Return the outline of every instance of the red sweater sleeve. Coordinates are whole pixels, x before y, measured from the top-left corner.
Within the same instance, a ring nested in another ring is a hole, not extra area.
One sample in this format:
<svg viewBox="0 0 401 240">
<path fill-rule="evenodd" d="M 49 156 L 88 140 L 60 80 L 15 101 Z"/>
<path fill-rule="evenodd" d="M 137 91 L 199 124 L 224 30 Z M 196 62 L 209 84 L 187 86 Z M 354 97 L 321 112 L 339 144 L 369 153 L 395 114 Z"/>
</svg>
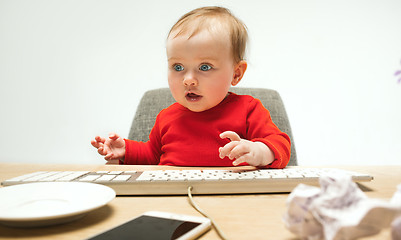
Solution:
<svg viewBox="0 0 401 240">
<path fill-rule="evenodd" d="M 266 166 L 268 168 L 284 168 L 288 163 L 290 158 L 291 144 L 289 136 L 285 133 L 279 130 L 277 126 L 273 122 L 270 115 L 269 111 L 263 107 L 262 103 L 257 99 L 253 99 L 249 105 L 247 121 L 247 126 L 248 138 L 252 141 L 257 141 L 262 142 L 268 146 L 274 153 L 275 159 L 272 163 Z"/>
<path fill-rule="evenodd" d="M 159 116 L 158 116 L 149 136 L 149 141 L 145 142 L 140 142 L 132 140 L 124 139 L 126 151 L 125 155 L 125 159 L 123 164 L 136 165 L 158 165 L 160 161 L 161 151 L 161 143 L 158 128 L 159 130 Z"/>
</svg>

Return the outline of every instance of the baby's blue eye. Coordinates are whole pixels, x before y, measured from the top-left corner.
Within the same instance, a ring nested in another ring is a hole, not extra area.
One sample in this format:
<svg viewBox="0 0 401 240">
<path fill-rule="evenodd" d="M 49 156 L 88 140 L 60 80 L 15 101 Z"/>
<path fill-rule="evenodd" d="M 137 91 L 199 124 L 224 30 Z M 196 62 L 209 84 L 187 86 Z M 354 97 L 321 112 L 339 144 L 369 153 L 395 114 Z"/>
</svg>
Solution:
<svg viewBox="0 0 401 240">
<path fill-rule="evenodd" d="M 176 71 L 183 71 L 184 69 L 184 67 L 180 65 L 176 64 L 178 65 L 174 65 L 175 72 Z"/>
<path fill-rule="evenodd" d="M 209 65 L 205 64 L 204 64 L 202 65 L 201 65 L 199 69 L 202 71 L 207 71 L 213 68 Z"/>
</svg>

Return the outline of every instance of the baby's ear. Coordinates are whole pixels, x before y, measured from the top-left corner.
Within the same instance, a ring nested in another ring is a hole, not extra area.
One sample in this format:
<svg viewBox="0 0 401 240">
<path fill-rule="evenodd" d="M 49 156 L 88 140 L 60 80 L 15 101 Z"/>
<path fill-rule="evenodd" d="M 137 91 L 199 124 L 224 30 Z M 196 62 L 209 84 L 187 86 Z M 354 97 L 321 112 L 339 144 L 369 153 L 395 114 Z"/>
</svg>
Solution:
<svg viewBox="0 0 401 240">
<path fill-rule="evenodd" d="M 233 78 L 231 84 L 232 86 L 236 86 L 240 81 L 244 75 L 245 72 L 247 68 L 247 62 L 243 60 L 241 61 L 235 65 L 234 69 L 234 73 Z"/>
</svg>

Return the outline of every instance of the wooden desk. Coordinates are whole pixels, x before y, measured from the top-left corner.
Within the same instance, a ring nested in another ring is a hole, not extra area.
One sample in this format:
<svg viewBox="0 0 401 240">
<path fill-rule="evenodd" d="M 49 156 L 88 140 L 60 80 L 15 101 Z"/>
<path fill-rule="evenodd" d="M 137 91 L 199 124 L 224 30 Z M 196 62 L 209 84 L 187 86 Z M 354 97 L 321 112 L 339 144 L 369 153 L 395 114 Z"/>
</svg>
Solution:
<svg viewBox="0 0 401 240">
<path fill-rule="evenodd" d="M 285 228 L 282 217 L 286 210 L 285 204 L 288 194 L 258 194 L 256 195 L 230 195 L 194 196 L 195 200 L 220 226 L 229 239 L 297 239 L 294 235 Z M 198 212 L 191 207 L 186 196 L 125 196 L 116 198 L 106 206 L 91 212 L 83 218 L 74 222 L 56 226 L 28 229 L 7 227 L 0 225 L 0 239 L 55 239 L 60 240 L 85 239 L 104 230 L 122 223 L 149 210 L 165 211 L 200 216 Z M 401 183 L 401 165 L 399 166 L 345 166 L 340 168 L 360 171 L 369 173 L 374 176 L 374 181 L 362 184 L 370 190 L 364 191 L 370 198 L 390 199 L 396 190 L 396 186 Z M 68 165 L 16 164 L 0 163 L 0 181 L 28 173 L 38 171 L 65 170 L 87 170 L 91 171 L 106 170 L 123 170 L 165 168 L 169 167 L 151 166 L 129 166 L 107 165 Z M 390 229 L 386 229 L 378 235 L 364 239 L 391 239 Z M 202 239 L 220 239 L 215 231 L 211 230 L 200 238 Z"/>
</svg>

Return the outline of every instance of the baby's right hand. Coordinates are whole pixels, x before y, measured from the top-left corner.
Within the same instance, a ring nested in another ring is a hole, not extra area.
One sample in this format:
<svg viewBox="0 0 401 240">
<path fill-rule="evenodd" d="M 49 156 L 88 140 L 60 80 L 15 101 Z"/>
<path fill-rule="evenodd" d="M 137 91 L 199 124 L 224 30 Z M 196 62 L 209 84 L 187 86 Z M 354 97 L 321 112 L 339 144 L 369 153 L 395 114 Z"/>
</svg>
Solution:
<svg viewBox="0 0 401 240">
<path fill-rule="evenodd" d="M 118 135 L 114 133 L 110 133 L 108 139 L 97 136 L 95 138 L 95 140 L 91 140 L 91 145 L 98 149 L 98 153 L 104 157 L 106 161 L 118 159 L 119 160 L 124 160 L 125 154 L 125 141 Z"/>
</svg>

